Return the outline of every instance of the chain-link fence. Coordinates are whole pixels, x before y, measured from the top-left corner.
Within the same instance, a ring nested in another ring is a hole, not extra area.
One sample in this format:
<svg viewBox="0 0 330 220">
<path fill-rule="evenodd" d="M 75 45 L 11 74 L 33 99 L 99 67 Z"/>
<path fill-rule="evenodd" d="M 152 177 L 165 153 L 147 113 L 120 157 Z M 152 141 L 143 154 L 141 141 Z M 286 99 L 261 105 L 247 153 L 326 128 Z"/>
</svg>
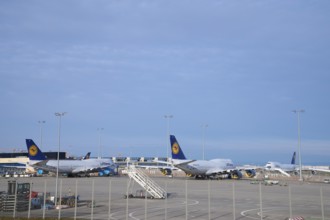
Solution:
<svg viewBox="0 0 330 220">
<path fill-rule="evenodd" d="M 33 218 L 44 218 L 48 217 L 59 218 L 86 219 L 204 219 L 284 219 L 299 217 L 306 219 L 330 219 L 330 184 L 318 183 L 309 184 L 295 181 L 281 182 L 272 181 L 228 180 L 198 180 L 182 178 L 176 178 L 158 177 L 153 179 L 167 192 L 167 197 L 163 199 L 154 199 L 144 192 L 139 185 L 130 184 L 128 177 L 67 178 L 59 178 L 57 196 L 55 194 L 56 179 L 51 177 L 36 178 L 0 179 L 0 215 L 5 216 Z"/>
</svg>

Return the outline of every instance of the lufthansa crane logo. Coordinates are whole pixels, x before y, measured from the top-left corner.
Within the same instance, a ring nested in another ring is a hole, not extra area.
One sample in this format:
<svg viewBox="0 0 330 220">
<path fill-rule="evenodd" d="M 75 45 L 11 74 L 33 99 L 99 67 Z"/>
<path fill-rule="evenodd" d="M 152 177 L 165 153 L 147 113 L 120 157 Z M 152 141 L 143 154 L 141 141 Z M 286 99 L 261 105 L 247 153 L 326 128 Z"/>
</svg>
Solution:
<svg viewBox="0 0 330 220">
<path fill-rule="evenodd" d="M 177 143 L 174 143 L 172 146 L 172 151 L 174 154 L 178 154 L 179 152 L 179 147 Z"/>
<path fill-rule="evenodd" d="M 34 145 L 32 145 L 29 149 L 29 153 L 31 156 L 35 156 L 38 152 L 38 150 L 36 146 Z"/>
</svg>

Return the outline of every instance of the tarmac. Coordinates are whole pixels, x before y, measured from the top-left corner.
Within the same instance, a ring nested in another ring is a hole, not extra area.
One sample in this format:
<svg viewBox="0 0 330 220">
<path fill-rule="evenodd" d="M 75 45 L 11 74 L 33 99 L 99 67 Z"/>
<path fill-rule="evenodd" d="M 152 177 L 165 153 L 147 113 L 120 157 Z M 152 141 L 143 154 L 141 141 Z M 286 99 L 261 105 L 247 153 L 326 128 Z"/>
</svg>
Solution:
<svg viewBox="0 0 330 220">
<path fill-rule="evenodd" d="M 306 219 L 330 219 L 330 184 L 320 183 L 312 183 L 286 180 L 280 181 L 278 185 L 265 185 L 262 181 L 244 180 L 197 180 L 184 177 L 152 177 L 167 193 L 167 199 L 146 199 L 145 195 L 139 190 L 143 189 L 136 183 L 129 187 L 129 179 L 126 175 L 118 177 L 59 178 L 58 191 L 62 197 L 71 195 L 79 197 L 77 207 L 73 207 L 59 210 L 55 209 L 36 209 L 14 213 L 0 212 L 0 216 L 29 217 L 44 217 L 88 219 L 132 219 L 136 220 L 149 219 L 159 220 L 164 219 L 180 220 L 185 219 L 224 219 L 254 219 L 281 220 L 298 217 Z M 55 195 L 56 177 L 34 177 L 32 178 L 18 178 L 17 182 L 29 182 L 33 184 L 32 190 L 39 193 L 48 192 L 52 195 Z M 0 178 L 0 191 L 7 191 L 7 181 L 12 179 Z M 138 197 L 125 199 L 127 193 Z"/>
</svg>

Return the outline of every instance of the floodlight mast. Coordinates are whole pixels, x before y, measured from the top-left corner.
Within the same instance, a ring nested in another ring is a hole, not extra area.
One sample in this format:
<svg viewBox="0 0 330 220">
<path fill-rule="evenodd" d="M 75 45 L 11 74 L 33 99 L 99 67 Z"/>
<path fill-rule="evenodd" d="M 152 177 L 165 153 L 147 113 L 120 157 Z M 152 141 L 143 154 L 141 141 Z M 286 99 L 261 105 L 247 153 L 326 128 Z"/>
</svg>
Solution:
<svg viewBox="0 0 330 220">
<path fill-rule="evenodd" d="M 57 161 L 56 178 L 55 200 L 55 206 L 57 205 L 58 189 L 58 178 L 59 174 L 58 176 L 59 168 L 59 162 L 60 146 L 60 137 L 61 131 L 60 133 L 61 129 L 61 118 L 68 112 L 56 112 L 55 115 L 57 117 L 59 117 L 58 134 L 58 144 Z"/>
<path fill-rule="evenodd" d="M 299 162 L 299 181 L 303 181 L 302 174 L 302 169 L 301 152 L 301 145 L 300 128 L 300 113 L 304 113 L 306 111 L 302 109 L 299 109 L 291 111 L 296 114 L 297 114 L 298 133 L 298 146 Z"/>
</svg>

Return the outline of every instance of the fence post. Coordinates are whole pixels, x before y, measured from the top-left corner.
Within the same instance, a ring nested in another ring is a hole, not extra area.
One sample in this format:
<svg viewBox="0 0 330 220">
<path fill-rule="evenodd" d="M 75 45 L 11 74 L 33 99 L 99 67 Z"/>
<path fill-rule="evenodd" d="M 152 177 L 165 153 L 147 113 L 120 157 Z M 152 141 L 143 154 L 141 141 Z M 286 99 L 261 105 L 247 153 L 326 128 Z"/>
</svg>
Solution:
<svg viewBox="0 0 330 220">
<path fill-rule="evenodd" d="M 76 219 L 77 210 L 77 206 L 78 194 L 78 189 L 77 191 L 78 185 L 78 181 L 76 178 L 75 185 L 75 196 L 74 194 L 75 198 L 75 202 L 74 215 L 74 220 Z"/>
<path fill-rule="evenodd" d="M 233 219 L 235 220 L 236 218 L 236 214 L 235 199 L 235 182 L 232 182 L 232 186 L 233 200 Z"/>
<path fill-rule="evenodd" d="M 31 206 L 32 198 L 31 199 L 32 193 L 32 180 L 30 180 L 30 185 L 29 194 L 29 198 L 28 213 L 28 219 L 30 219 Z"/>
<path fill-rule="evenodd" d="M 262 198 L 262 186 L 260 181 L 259 183 L 259 194 L 260 198 L 259 196 L 260 202 L 260 216 L 261 220 L 263 219 L 263 213 Z"/>
<path fill-rule="evenodd" d="M 62 218 L 61 217 L 61 210 L 62 202 L 61 204 L 62 200 L 61 202 L 62 194 L 62 180 L 63 180 L 61 177 L 60 186 L 60 193 L 59 197 L 57 197 L 59 200 L 59 208 L 58 206 L 59 210 L 58 215 L 58 219 Z M 56 204 L 58 204 L 57 202 Z"/>
<path fill-rule="evenodd" d="M 111 180 L 109 177 L 109 202 L 108 207 L 109 205 L 108 214 L 108 219 L 110 220 L 111 210 Z"/>
<path fill-rule="evenodd" d="M 210 180 L 208 180 L 208 219 L 211 220 L 211 206 L 210 208 L 211 204 L 211 200 L 210 185 Z"/>
<path fill-rule="evenodd" d="M 165 182 L 165 193 L 166 191 L 165 200 L 165 220 L 167 220 L 167 179 Z"/>
<path fill-rule="evenodd" d="M 291 192 L 291 188 L 290 184 L 288 189 L 289 193 L 289 206 L 290 216 L 290 220 L 292 217 L 292 203 Z"/>
<path fill-rule="evenodd" d="M 91 209 L 91 220 L 93 220 L 93 213 L 94 209 L 93 211 L 94 207 L 94 178 L 92 181 L 92 194 Z"/>
<path fill-rule="evenodd" d="M 321 186 L 320 190 L 320 194 L 321 204 L 322 220 L 325 220 L 324 213 L 324 208 L 323 193 L 323 189 Z"/>
<path fill-rule="evenodd" d="M 17 198 L 17 192 L 18 184 L 16 180 L 15 182 L 15 190 L 14 199 L 14 203 L 13 218 L 17 217 L 16 216 L 16 212 Z"/>
<path fill-rule="evenodd" d="M 186 216 L 186 220 L 188 220 L 188 197 L 187 182 L 187 178 L 185 181 L 185 195 L 186 205 L 185 209 L 186 213 L 185 218 Z"/>
<path fill-rule="evenodd" d="M 46 201 L 46 193 L 47 181 L 45 178 L 44 185 L 44 190 L 43 205 L 43 219 L 45 219 L 45 215 L 46 205 L 45 207 Z"/>
</svg>

